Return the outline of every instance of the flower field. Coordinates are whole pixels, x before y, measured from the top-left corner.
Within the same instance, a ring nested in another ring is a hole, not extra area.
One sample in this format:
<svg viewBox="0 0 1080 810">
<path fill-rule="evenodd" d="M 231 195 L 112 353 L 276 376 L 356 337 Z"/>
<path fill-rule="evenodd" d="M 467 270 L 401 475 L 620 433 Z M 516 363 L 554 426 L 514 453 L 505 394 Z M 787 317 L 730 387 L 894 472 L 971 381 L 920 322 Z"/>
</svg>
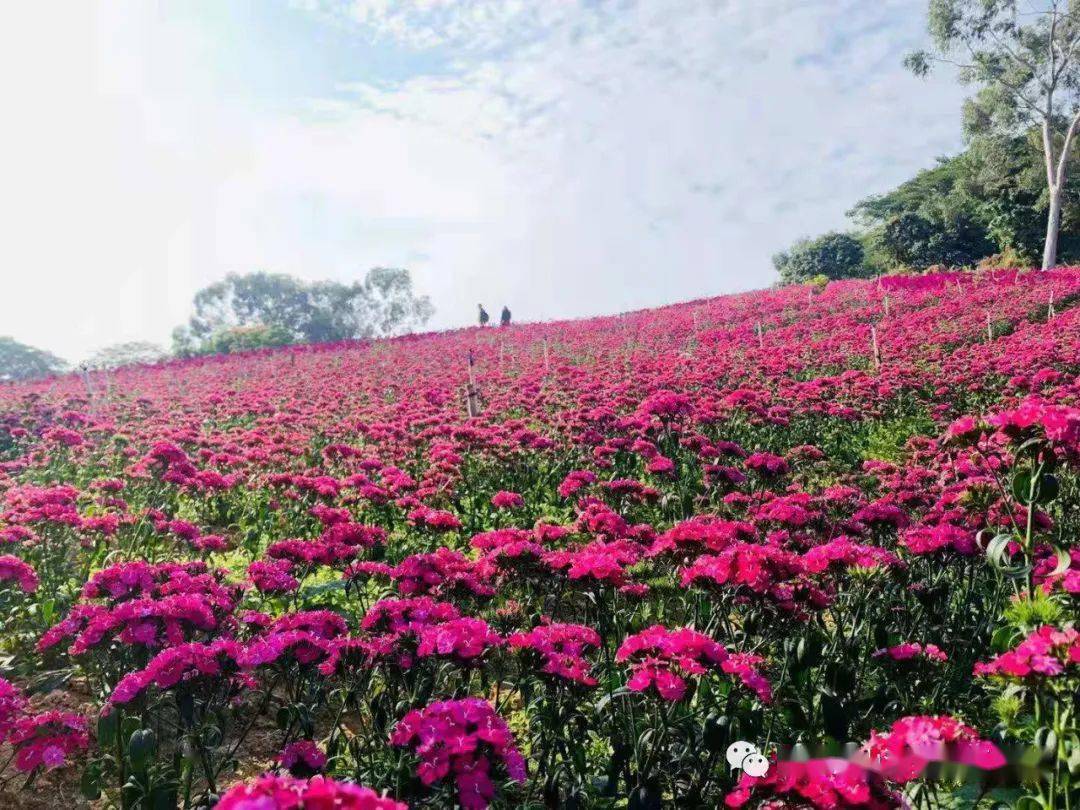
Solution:
<svg viewBox="0 0 1080 810">
<path fill-rule="evenodd" d="M 1080 807 L 1080 474 L 1080 269 L 902 277 L 780 288 L 607 318 L 276 350 L 26 383 L 0 389 L 0 721 L 3 800 L 55 791 L 66 806 L 248 810 L 349 808 L 970 807 Z M 771 762 L 763 777 L 732 769 L 726 753 L 734 741 L 752 742 Z"/>
</svg>

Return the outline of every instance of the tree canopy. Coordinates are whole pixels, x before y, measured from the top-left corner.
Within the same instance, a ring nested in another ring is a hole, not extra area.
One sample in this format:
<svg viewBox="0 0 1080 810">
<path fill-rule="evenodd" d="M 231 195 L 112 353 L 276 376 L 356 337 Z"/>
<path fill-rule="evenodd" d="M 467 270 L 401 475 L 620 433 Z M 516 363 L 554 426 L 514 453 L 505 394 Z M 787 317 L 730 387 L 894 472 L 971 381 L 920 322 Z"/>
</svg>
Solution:
<svg viewBox="0 0 1080 810">
<path fill-rule="evenodd" d="M 86 361 L 85 366 L 94 369 L 111 369 L 130 365 L 155 363 L 167 357 L 166 351 L 156 344 L 144 341 L 131 341 L 106 347 L 96 352 Z"/>
<path fill-rule="evenodd" d="M 1074 0 L 1044 0 L 1038 3 L 1022 0 L 928 0 L 928 28 L 932 48 L 909 54 L 905 63 L 918 75 L 926 75 L 936 62 L 956 67 L 959 80 L 975 90 L 964 106 L 964 129 L 969 137 L 1017 138 L 1034 129 L 1041 139 L 1041 166 L 1047 198 L 1042 256 L 1042 267 L 1054 266 L 1058 259 L 1058 238 L 1073 147 L 1080 125 L 1080 5 Z"/>
<path fill-rule="evenodd" d="M 1017 136 L 983 135 L 972 137 L 966 149 L 954 157 L 943 158 L 890 191 L 862 199 L 847 213 L 855 228 L 848 236 L 860 240 L 864 249 L 862 266 L 849 269 L 848 276 L 861 276 L 908 270 L 921 271 L 934 266 L 971 267 L 990 257 L 1003 257 L 1028 265 L 1037 263 L 1044 247 L 1045 225 L 1049 209 L 1049 194 L 1043 174 L 1043 158 L 1038 131 L 1032 130 Z M 1062 196 L 1058 259 L 1065 264 L 1080 261 L 1080 170 L 1067 174 Z M 781 282 L 803 281 L 807 276 L 781 271 Z M 817 241 L 804 240 L 786 252 L 779 254 L 779 259 Z"/>
<path fill-rule="evenodd" d="M 330 342 L 348 339 L 392 336 L 416 329 L 426 323 L 434 311 L 429 298 L 414 294 L 410 274 L 406 269 L 377 267 L 370 270 L 362 281 L 346 284 L 330 281 L 308 282 L 287 275 L 259 272 L 243 275 L 232 275 L 198 292 L 194 298 L 194 313 L 187 324 L 173 331 L 174 350 L 181 356 L 296 343 Z"/>
<path fill-rule="evenodd" d="M 864 275 L 864 246 L 857 238 L 845 233 L 832 232 L 817 238 L 800 240 L 787 250 L 773 256 L 773 262 L 784 283 L 798 283 L 822 276 L 831 280 Z"/>
<path fill-rule="evenodd" d="M 10 337 L 0 337 L 0 381 L 10 381 L 30 379 L 59 373 L 66 370 L 66 363 L 62 359 L 47 351 L 35 348 L 19 342 Z"/>
</svg>

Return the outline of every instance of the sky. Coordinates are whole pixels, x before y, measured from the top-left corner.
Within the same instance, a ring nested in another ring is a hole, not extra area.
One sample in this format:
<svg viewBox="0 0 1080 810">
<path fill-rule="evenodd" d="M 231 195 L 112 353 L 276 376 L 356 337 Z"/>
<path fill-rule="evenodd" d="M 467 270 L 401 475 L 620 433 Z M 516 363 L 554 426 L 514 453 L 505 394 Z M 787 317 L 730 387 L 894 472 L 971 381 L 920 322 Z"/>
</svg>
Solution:
<svg viewBox="0 0 1080 810">
<path fill-rule="evenodd" d="M 437 308 L 432 329 L 472 324 L 478 301 L 495 313 L 506 303 L 519 321 L 613 313 L 770 285 L 776 280 L 770 257 L 795 239 L 847 226 L 845 212 L 864 195 L 883 192 L 960 147 L 960 89 L 946 74 L 920 81 L 904 71 L 901 57 L 924 40 L 926 0 L 79 0 L 12 0 L 0 6 L 0 269 L 0 332 L 78 362 L 103 346 L 139 339 L 168 345 L 171 329 L 188 318 L 194 292 L 232 272 L 273 271 L 311 279 L 357 280 L 372 266 L 405 266 Z"/>
</svg>

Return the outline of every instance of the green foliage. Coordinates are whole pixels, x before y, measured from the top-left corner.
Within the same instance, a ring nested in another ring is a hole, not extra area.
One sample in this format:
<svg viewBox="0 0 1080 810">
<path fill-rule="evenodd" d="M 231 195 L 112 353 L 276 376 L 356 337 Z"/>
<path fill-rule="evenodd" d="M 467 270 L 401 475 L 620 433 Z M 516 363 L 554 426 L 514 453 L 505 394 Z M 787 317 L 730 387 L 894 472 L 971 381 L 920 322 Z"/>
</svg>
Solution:
<svg viewBox="0 0 1080 810">
<path fill-rule="evenodd" d="M 909 440 L 915 436 L 931 434 L 934 430 L 933 420 L 926 413 L 915 413 L 884 421 L 872 423 L 868 428 L 863 445 L 862 458 L 897 462 L 902 461 L 906 454 L 906 447 Z"/>
<path fill-rule="evenodd" d="M 435 311 L 427 297 L 414 295 L 409 271 L 398 268 L 373 268 L 359 281 L 347 285 L 332 281 L 308 282 L 286 275 L 258 272 L 245 275 L 233 275 L 198 292 L 194 299 L 195 312 L 186 325 L 177 328 L 173 333 L 174 350 L 180 357 L 294 343 L 333 342 L 348 339 L 391 336 L 421 327 Z"/>
<path fill-rule="evenodd" d="M 225 354 L 287 345 L 293 342 L 292 336 L 288 330 L 280 326 L 256 324 L 257 325 L 234 327 L 221 330 L 210 335 L 193 354 Z"/>
<path fill-rule="evenodd" d="M 0 337 L 0 381 L 25 380 L 60 373 L 66 369 L 66 363 L 60 358 L 48 352 L 21 343 L 10 337 Z"/>
<path fill-rule="evenodd" d="M 1044 268 L 1057 263 L 1061 216 L 1075 137 L 1080 126 L 1080 10 L 1072 0 L 1048 0 L 1035 4 L 1013 0 L 928 0 L 928 28 L 933 48 L 908 55 L 905 63 L 916 75 L 925 76 L 934 63 L 944 63 L 956 69 L 959 81 L 975 90 L 964 103 L 963 124 L 968 138 L 1018 139 L 1035 129 L 1039 134 L 1041 185 L 1046 189 L 1049 205 L 1041 222 L 1046 225 L 1042 256 Z M 1006 210 L 997 222 L 1009 231 L 1026 230 L 1036 219 L 1012 219 Z M 1009 210 L 1034 204 L 1029 195 L 1003 195 L 1000 199 Z M 1032 250 L 1031 246 L 1013 242 L 1009 246 L 1021 251 Z"/>
<path fill-rule="evenodd" d="M 1042 250 L 1049 205 L 1040 135 L 1034 130 L 1015 136 L 973 136 L 965 152 L 939 160 L 936 166 L 922 171 L 893 190 L 861 200 L 847 213 L 860 230 L 854 236 L 862 245 L 861 275 L 885 274 L 904 269 L 923 270 L 934 266 L 973 267 L 990 257 L 998 257 L 993 266 L 1035 264 Z M 1063 263 L 1080 262 L 1080 172 L 1071 170 L 1078 159 L 1072 157 L 1064 191 L 1058 256 Z M 784 282 L 805 281 L 800 272 L 804 254 L 828 236 L 818 240 L 802 242 L 773 259 Z"/>
<path fill-rule="evenodd" d="M 167 356 L 165 351 L 156 344 L 143 341 L 134 341 L 113 345 L 99 350 L 86 361 L 86 366 L 95 369 L 109 369 L 138 364 L 149 364 L 160 361 Z"/>
<path fill-rule="evenodd" d="M 821 275 L 830 280 L 863 277 L 868 274 L 864 265 L 864 248 L 858 238 L 846 233 L 832 232 L 812 240 L 800 240 L 788 250 L 773 256 L 773 262 L 783 283 L 802 283 Z"/>
<path fill-rule="evenodd" d="M 963 214 L 951 221 L 933 222 L 915 213 L 906 213 L 888 220 L 881 234 L 882 246 L 885 252 L 896 264 L 922 269 L 937 265 L 950 266 L 970 266 L 993 250 L 993 245 L 988 240 L 985 229 L 971 216 Z"/>
</svg>

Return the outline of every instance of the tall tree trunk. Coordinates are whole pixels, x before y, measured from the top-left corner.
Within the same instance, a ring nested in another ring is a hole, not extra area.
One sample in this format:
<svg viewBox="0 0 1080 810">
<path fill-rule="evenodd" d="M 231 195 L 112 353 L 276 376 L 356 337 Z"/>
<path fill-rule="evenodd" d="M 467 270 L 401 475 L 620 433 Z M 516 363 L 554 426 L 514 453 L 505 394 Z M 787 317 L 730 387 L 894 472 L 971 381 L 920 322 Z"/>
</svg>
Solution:
<svg viewBox="0 0 1080 810">
<path fill-rule="evenodd" d="M 1074 139 L 1080 126 L 1080 110 L 1073 115 L 1065 136 L 1061 151 L 1055 162 L 1051 116 L 1044 117 L 1042 132 L 1050 203 L 1042 266 L 1044 270 L 1051 268 L 1057 263 L 1057 249 L 1068 160 Z"/>
<path fill-rule="evenodd" d="M 1059 186 L 1051 186 L 1049 190 L 1050 200 L 1046 234 L 1042 264 L 1042 269 L 1049 269 L 1057 263 L 1057 254 L 1058 238 L 1060 226 L 1063 188 Z"/>
</svg>

